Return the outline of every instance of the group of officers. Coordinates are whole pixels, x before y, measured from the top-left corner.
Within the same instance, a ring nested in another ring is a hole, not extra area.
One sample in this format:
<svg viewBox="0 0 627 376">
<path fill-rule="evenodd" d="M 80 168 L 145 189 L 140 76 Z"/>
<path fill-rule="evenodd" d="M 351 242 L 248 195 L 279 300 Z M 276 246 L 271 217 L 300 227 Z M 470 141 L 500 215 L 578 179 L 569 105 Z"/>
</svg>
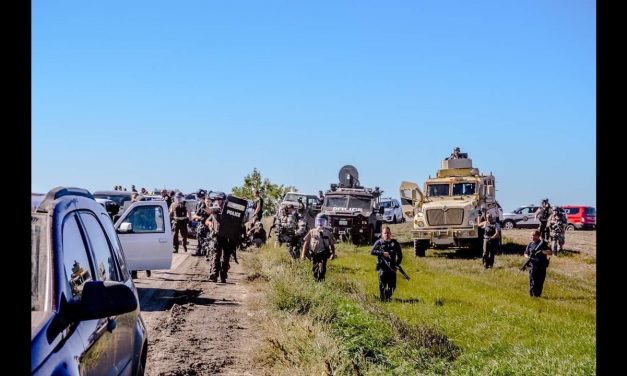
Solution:
<svg viewBox="0 0 627 376">
<path fill-rule="evenodd" d="M 232 196 L 228 196 L 233 201 L 237 200 L 244 203 L 234 203 L 230 205 L 241 210 L 224 211 L 227 200 L 227 196 L 224 192 L 214 191 L 208 192 L 203 189 L 196 191 L 198 202 L 191 217 L 195 224 L 196 238 L 198 243 L 194 255 L 198 256 L 205 255 L 211 266 L 209 280 L 216 283 L 219 277 L 221 283 L 226 283 L 231 257 L 237 263 L 236 251 L 238 247 L 254 246 L 259 247 L 266 242 L 266 234 L 261 221 L 263 202 L 259 191 L 255 191 L 254 212 L 246 219 L 246 201 Z M 182 238 L 183 251 L 188 252 L 187 245 L 189 218 L 184 196 L 181 192 L 175 193 L 173 200 L 166 189 L 161 192 L 162 199 L 168 203 L 173 232 L 173 253 L 178 253 L 179 245 L 179 234 Z M 236 217 L 235 221 L 227 220 Z"/>
<path fill-rule="evenodd" d="M 556 255 L 563 250 L 563 246 L 565 242 L 565 232 L 568 224 L 566 215 L 561 207 L 551 207 L 548 199 L 543 199 L 535 214 L 540 224 L 538 228 L 532 232 L 531 239 L 524 252 L 524 256 L 526 260 L 522 270 L 529 268 L 529 292 L 531 297 L 540 297 L 542 293 L 546 272 L 551 255 Z M 482 261 L 485 268 L 492 268 L 495 255 L 501 244 L 501 227 L 497 216 L 488 211 L 484 219 L 481 216 L 478 220 L 480 228 L 483 234 L 483 248 Z"/>
<path fill-rule="evenodd" d="M 250 218 L 242 223 L 239 239 L 227 235 L 227 231 L 221 231 L 221 216 L 227 196 L 222 192 L 207 192 L 201 189 L 197 193 L 199 201 L 191 218 L 197 222 L 196 231 L 198 243 L 195 255 L 205 255 L 211 264 L 210 281 L 217 282 L 218 277 L 223 284 L 227 280 L 231 256 L 237 263 L 236 252 L 237 247 L 245 248 L 249 246 L 260 247 L 272 236 L 272 230 L 275 229 L 275 245 L 287 244 L 291 258 L 312 260 L 312 271 L 316 281 L 324 281 L 327 265 L 327 260 L 336 258 L 335 245 L 336 241 L 330 229 L 327 215 L 320 213 L 315 217 L 314 228 L 309 229 L 304 208 L 301 202 L 298 208 L 290 204 L 281 207 L 275 216 L 268 237 L 261 221 L 263 206 L 259 191 L 255 191 L 254 212 Z M 529 269 L 530 295 L 537 298 L 541 295 L 549 261 L 551 255 L 561 251 L 565 241 L 566 217 L 560 207 L 551 208 L 548 199 L 544 199 L 536 214 L 540 224 L 538 229 L 533 231 L 531 241 L 526 248 L 523 256 L 530 261 L 524 265 Z M 371 254 L 377 256 L 377 269 L 379 280 L 380 300 L 389 301 L 396 287 L 396 272 L 402 261 L 402 251 L 399 243 L 391 237 L 390 227 L 384 227 L 381 238 L 373 246 Z M 478 220 L 479 227 L 484 235 L 482 261 L 485 268 L 493 268 L 495 255 L 501 243 L 501 229 L 498 216 L 488 210 Z M 179 243 L 178 234 L 182 237 L 183 248 L 187 253 L 187 228 L 188 216 L 183 194 L 178 192 L 169 206 L 170 217 L 172 221 L 174 253 L 178 252 Z M 168 192 L 164 190 L 162 194 L 164 200 L 169 201 Z"/>
</svg>

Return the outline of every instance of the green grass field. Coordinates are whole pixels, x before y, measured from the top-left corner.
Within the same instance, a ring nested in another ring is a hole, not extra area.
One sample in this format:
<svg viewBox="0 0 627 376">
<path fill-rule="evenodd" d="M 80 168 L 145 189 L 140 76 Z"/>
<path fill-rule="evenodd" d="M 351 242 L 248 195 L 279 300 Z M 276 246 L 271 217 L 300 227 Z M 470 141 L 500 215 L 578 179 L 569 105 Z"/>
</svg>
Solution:
<svg viewBox="0 0 627 376">
<path fill-rule="evenodd" d="M 552 258 L 542 298 L 535 299 L 528 296 L 528 273 L 518 271 L 523 259 L 520 254 L 497 255 L 494 269 L 484 270 L 479 259 L 464 251 L 429 251 L 424 258 L 415 258 L 410 246 L 404 248 L 404 268 L 412 280 L 407 281 L 398 276 L 398 286 L 391 303 L 378 302 L 378 283 L 375 268 L 376 257 L 369 254 L 370 248 L 339 244 L 337 260 L 330 261 L 325 283 L 314 283 L 309 263 L 289 260 L 286 249 L 269 246 L 245 257 L 246 265 L 264 290 L 266 298 L 262 304 L 261 329 L 267 341 L 259 353 L 259 361 L 276 374 L 366 374 L 537 375 L 592 375 L 596 373 L 596 266 L 583 256 L 575 255 Z M 402 224 L 393 236 L 405 241 Z"/>
</svg>

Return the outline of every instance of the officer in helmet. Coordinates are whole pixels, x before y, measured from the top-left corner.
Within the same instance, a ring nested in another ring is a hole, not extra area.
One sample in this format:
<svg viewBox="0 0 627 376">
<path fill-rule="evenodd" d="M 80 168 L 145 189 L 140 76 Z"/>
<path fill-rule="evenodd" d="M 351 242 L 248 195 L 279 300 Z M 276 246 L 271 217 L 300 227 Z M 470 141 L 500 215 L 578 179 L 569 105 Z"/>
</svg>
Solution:
<svg viewBox="0 0 627 376">
<path fill-rule="evenodd" d="M 173 234 L 173 246 L 174 248 L 173 253 L 178 253 L 179 239 L 178 235 L 181 234 L 184 251 L 187 252 L 187 223 L 189 220 L 187 214 L 187 209 L 182 192 L 175 193 L 174 202 L 170 208 L 170 217 L 172 222 Z"/>
<path fill-rule="evenodd" d="M 551 213 L 551 206 L 547 197 L 541 201 L 541 206 L 536 212 L 535 216 L 537 220 L 539 220 L 540 224 L 538 229 L 540 232 L 541 239 L 548 242 L 550 233 L 549 235 L 550 230 L 548 226 L 548 219 Z"/>
<path fill-rule="evenodd" d="M 196 229 L 197 248 L 194 255 L 199 256 L 202 252 L 202 248 L 205 238 L 207 230 L 206 226 L 204 225 L 204 221 L 208 218 L 208 214 L 205 210 L 207 206 L 206 200 L 207 192 L 203 189 L 199 189 L 196 193 L 198 200 L 197 205 L 196 203 L 195 211 L 192 216 L 192 219 L 198 222 Z"/>
<path fill-rule="evenodd" d="M 320 281 L 324 280 L 326 272 L 326 265 L 329 258 L 336 259 L 335 241 L 334 236 L 328 228 L 328 218 L 326 214 L 320 213 L 315 217 L 315 227 L 309 231 L 303 240 L 301 255 L 302 261 L 306 257 L 312 259 L 312 271 L 316 281 Z"/>
<path fill-rule="evenodd" d="M 216 283 L 219 276 L 222 283 L 226 283 L 230 266 L 229 264 L 231 256 L 235 250 L 237 243 L 224 235 L 221 231 L 220 222 L 224 205 L 226 198 L 226 194 L 222 192 L 210 192 L 210 198 L 213 203 L 210 215 L 206 222 L 208 228 L 211 233 L 216 239 L 215 250 L 209 253 L 209 259 L 211 268 L 209 280 Z"/>
</svg>

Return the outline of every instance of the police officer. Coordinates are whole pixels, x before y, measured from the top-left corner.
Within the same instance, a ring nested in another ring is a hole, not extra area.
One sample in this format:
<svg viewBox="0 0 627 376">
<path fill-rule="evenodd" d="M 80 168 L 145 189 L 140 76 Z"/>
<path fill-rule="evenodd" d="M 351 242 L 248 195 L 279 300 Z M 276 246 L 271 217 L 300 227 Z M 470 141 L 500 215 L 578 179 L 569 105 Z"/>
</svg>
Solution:
<svg viewBox="0 0 627 376">
<path fill-rule="evenodd" d="M 264 228 L 262 223 L 255 218 L 253 220 L 249 228 L 246 232 L 246 239 L 247 245 L 252 245 L 257 248 L 261 247 L 265 243 L 267 239 L 266 232 Z"/>
<path fill-rule="evenodd" d="M 565 240 L 565 231 L 567 224 L 567 219 L 562 209 L 556 206 L 553 209 L 551 214 L 548 219 L 548 225 L 550 232 L 551 250 L 556 257 L 558 253 L 562 251 Z"/>
<path fill-rule="evenodd" d="M 540 235 L 543 240 L 548 242 L 550 233 L 548 232 L 550 231 L 547 225 L 548 223 L 548 219 L 551 213 L 551 205 L 549 204 L 549 200 L 546 198 L 542 200 L 541 206 L 536 212 L 535 217 L 540 223 L 539 227 Z"/>
<path fill-rule="evenodd" d="M 263 199 L 260 194 L 260 190 L 256 189 L 254 193 L 254 197 L 255 197 L 253 205 L 254 213 L 254 217 L 259 221 L 261 221 L 263 213 Z"/>
<path fill-rule="evenodd" d="M 461 158 L 461 152 L 460 147 L 456 147 L 451 154 L 448 159 L 457 159 Z"/>
<path fill-rule="evenodd" d="M 172 203 L 172 197 L 169 195 L 167 190 L 166 189 L 162 189 L 161 192 L 161 196 L 162 200 L 166 201 L 166 202 L 168 209 L 169 209 Z"/>
<path fill-rule="evenodd" d="M 205 209 L 211 205 L 211 202 L 206 193 L 205 189 L 199 189 L 196 194 L 198 199 L 192 219 L 198 222 L 196 229 L 197 248 L 195 254 L 193 255 L 198 256 L 203 253 L 203 246 L 207 232 L 207 229 L 204 223 L 209 215 Z"/>
<path fill-rule="evenodd" d="M 325 214 L 321 213 L 315 217 L 315 227 L 307 233 L 303 240 L 303 244 L 300 257 L 302 261 L 306 257 L 311 258 L 312 262 L 312 271 L 316 281 L 321 281 L 325 279 L 327 261 L 329 258 L 336 259 L 335 240 L 333 235 L 327 227 L 328 223 L 328 218 Z"/>
<path fill-rule="evenodd" d="M 386 226 L 383 230 L 381 238 L 375 242 L 371 251 L 371 255 L 377 255 L 377 261 L 376 269 L 378 273 L 379 281 L 380 301 L 390 301 L 393 293 L 396 287 L 396 267 L 401 264 L 403 257 L 401 247 L 397 240 L 391 238 L 391 232 L 390 228 Z"/>
<path fill-rule="evenodd" d="M 269 231 L 268 238 L 271 238 L 273 233 L 273 229 L 277 228 L 274 233 L 276 238 L 275 239 L 275 247 L 280 246 L 281 244 L 281 225 L 284 220 L 288 214 L 288 210 L 285 205 L 278 210 L 273 219 L 272 225 L 270 226 Z"/>
<path fill-rule="evenodd" d="M 499 224 L 492 213 L 488 212 L 486 215 L 486 220 L 479 225 L 483 230 L 483 248 L 482 261 L 485 269 L 493 267 L 495 255 L 499 247 L 499 243 L 501 232 L 501 228 Z"/>
<path fill-rule="evenodd" d="M 529 291 L 531 297 L 541 297 L 544 282 L 546 277 L 546 270 L 549 264 L 549 259 L 547 256 L 553 255 L 548 246 L 547 242 L 540 238 L 540 230 L 536 230 L 532 232 L 532 240 L 528 245 L 524 253 L 525 259 L 530 259 L 529 278 L 530 287 Z"/>
<path fill-rule="evenodd" d="M 213 206 L 218 210 L 213 210 L 206 222 L 210 230 L 217 238 L 217 240 L 215 252 L 211 252 L 210 257 L 211 270 L 209 280 L 216 283 L 219 276 L 222 283 L 226 283 L 230 266 L 229 264 L 231 256 L 236 249 L 237 243 L 224 235 L 224 231 L 221 232 L 220 219 L 226 197 L 225 193 L 221 192 L 211 192 L 210 197 L 213 202 Z"/>
<path fill-rule="evenodd" d="M 178 235 L 180 233 L 183 240 L 183 247 L 185 252 L 187 252 L 187 225 L 188 219 L 186 206 L 182 192 L 178 192 L 175 196 L 175 201 L 170 207 L 169 214 L 170 212 L 170 218 L 172 222 L 173 234 L 173 246 L 174 248 L 173 253 L 178 253 L 179 240 Z"/>
</svg>

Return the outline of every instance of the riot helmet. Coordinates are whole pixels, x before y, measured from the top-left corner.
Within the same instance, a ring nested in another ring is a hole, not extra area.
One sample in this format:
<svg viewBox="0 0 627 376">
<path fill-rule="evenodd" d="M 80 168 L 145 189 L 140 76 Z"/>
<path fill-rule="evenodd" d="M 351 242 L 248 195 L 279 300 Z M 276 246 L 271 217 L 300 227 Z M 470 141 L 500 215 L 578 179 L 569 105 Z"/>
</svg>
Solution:
<svg viewBox="0 0 627 376">
<path fill-rule="evenodd" d="M 219 200 L 225 200 L 226 198 L 225 192 L 213 191 L 211 193 L 210 191 L 209 197 L 212 201 Z"/>
<path fill-rule="evenodd" d="M 196 193 L 196 194 L 199 199 L 203 199 L 206 195 L 207 194 L 206 190 L 202 189 L 199 189 Z"/>
<path fill-rule="evenodd" d="M 328 224 L 328 217 L 326 214 L 320 213 L 316 215 L 315 220 L 315 226 L 321 228 L 326 227 Z"/>
</svg>

